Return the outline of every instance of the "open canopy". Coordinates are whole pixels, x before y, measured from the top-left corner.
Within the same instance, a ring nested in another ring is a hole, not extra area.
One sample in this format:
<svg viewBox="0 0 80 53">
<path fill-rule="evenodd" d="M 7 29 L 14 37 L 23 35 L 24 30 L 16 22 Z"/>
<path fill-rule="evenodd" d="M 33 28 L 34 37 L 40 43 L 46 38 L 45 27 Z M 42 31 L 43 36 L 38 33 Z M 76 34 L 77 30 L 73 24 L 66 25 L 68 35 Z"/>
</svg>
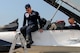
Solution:
<svg viewBox="0 0 80 53">
<path fill-rule="evenodd" d="M 80 2 L 79 4 L 80 0 L 43 0 L 48 3 L 54 7 L 57 8 L 61 2 L 63 2 L 60 8 L 58 9 L 68 16 L 71 17 L 75 18 L 75 19 L 79 24 L 80 22 Z"/>
<path fill-rule="evenodd" d="M 80 0 L 61 0 L 64 2 L 77 10 L 80 11 L 80 2 L 79 4 Z"/>
<path fill-rule="evenodd" d="M 62 0 L 63 2 L 70 6 L 70 7 L 66 8 L 68 9 L 79 16 L 80 16 L 80 2 L 79 4 L 80 0 Z M 70 8 L 71 6 L 73 8 Z M 72 11 L 72 9 L 73 9 L 73 10 Z"/>
</svg>

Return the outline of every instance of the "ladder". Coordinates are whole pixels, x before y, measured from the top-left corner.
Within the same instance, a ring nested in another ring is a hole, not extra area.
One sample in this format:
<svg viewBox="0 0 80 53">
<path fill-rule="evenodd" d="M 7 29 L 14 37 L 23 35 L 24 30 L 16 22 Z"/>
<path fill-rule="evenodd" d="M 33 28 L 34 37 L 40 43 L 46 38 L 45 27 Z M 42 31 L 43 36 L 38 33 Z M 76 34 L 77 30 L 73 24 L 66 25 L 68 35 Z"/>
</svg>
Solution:
<svg viewBox="0 0 80 53">
<path fill-rule="evenodd" d="M 23 48 L 24 53 L 27 53 L 26 43 L 27 44 L 25 39 L 21 33 L 19 31 L 15 36 L 14 41 L 13 41 L 9 51 L 9 53 L 14 53 L 15 51 L 15 47 L 17 42 L 18 36 L 20 39 L 21 45 Z"/>
</svg>

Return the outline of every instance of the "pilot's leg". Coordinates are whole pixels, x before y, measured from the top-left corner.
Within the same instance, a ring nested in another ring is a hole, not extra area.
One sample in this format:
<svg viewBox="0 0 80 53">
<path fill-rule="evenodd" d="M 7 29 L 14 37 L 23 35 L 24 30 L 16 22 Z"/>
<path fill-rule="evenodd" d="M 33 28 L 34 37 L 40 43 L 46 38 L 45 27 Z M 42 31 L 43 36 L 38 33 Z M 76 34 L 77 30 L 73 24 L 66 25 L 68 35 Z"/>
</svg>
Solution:
<svg viewBox="0 0 80 53">
<path fill-rule="evenodd" d="M 26 30 L 27 26 L 23 26 L 25 27 L 21 27 L 20 30 L 26 40 Z"/>
<path fill-rule="evenodd" d="M 26 31 L 27 36 L 28 34 L 27 38 L 28 36 L 27 44 L 27 48 L 31 48 L 31 44 L 35 43 L 34 42 L 32 39 L 32 37 L 31 32 L 35 32 L 33 31 L 37 30 L 37 28 L 33 27 L 27 30 Z"/>
<path fill-rule="evenodd" d="M 33 42 L 31 32 L 33 32 L 39 29 L 37 28 L 39 27 L 34 26 L 32 27 L 27 27 L 26 32 L 26 33 L 28 36 L 29 45 L 30 44 L 34 43 Z"/>
<path fill-rule="evenodd" d="M 28 43 L 28 44 L 32 44 L 33 42 L 31 32 L 32 32 L 32 28 L 28 28 L 27 30 L 26 28 L 26 35 L 27 35 L 26 39 Z"/>
</svg>

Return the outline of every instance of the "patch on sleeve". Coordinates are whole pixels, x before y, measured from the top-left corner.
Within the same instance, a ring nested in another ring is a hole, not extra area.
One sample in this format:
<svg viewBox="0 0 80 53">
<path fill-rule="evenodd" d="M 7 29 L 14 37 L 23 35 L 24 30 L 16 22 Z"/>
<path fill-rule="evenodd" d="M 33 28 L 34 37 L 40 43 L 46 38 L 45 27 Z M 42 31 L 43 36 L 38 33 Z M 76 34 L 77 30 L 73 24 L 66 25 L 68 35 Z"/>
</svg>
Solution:
<svg viewBox="0 0 80 53">
<path fill-rule="evenodd" d="M 27 13 L 24 15 L 27 17 L 29 17 L 29 14 Z"/>
</svg>

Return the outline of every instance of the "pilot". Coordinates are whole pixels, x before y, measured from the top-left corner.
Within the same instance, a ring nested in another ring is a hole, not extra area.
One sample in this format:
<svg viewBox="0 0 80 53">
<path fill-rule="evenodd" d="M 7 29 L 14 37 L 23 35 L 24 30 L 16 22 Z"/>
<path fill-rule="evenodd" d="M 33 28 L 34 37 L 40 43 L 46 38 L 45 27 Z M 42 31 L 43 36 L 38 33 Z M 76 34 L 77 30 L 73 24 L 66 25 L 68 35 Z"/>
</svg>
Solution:
<svg viewBox="0 0 80 53">
<path fill-rule="evenodd" d="M 74 19 L 75 18 L 70 17 L 69 19 L 68 17 L 68 21 L 70 24 L 70 26 L 66 26 L 65 29 L 80 29 L 79 25 L 78 25 Z"/>
<path fill-rule="evenodd" d="M 26 12 L 24 13 L 24 21 L 23 21 L 23 27 L 20 30 L 23 35 L 25 37 L 25 39 L 29 39 L 27 40 L 27 44 L 32 44 L 33 43 L 33 40 L 32 40 L 32 35 L 31 35 L 31 32 L 34 32 L 34 31 L 38 30 L 39 27 L 39 31 L 42 32 L 43 30 L 42 30 L 42 24 L 39 13 L 38 12 L 31 9 L 31 7 L 30 4 L 27 4 L 25 5 Z M 27 21 L 27 24 L 26 24 L 26 21 Z M 27 38 L 26 38 L 26 35 L 27 35 Z M 38 27 L 38 26 L 40 26 Z"/>
</svg>

